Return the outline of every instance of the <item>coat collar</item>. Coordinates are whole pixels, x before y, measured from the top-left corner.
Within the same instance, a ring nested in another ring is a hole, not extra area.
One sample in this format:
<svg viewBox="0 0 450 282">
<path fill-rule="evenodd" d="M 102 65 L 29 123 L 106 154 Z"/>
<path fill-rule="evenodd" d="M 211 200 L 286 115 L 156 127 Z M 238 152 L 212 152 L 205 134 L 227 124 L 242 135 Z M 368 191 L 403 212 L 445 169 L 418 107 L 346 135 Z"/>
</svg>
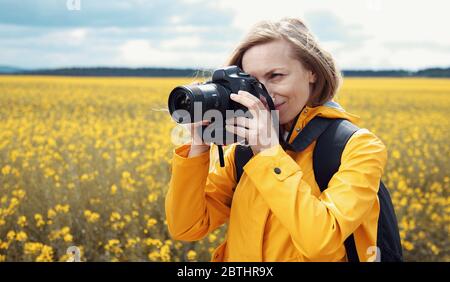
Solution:
<svg viewBox="0 0 450 282">
<path fill-rule="evenodd" d="M 342 118 L 348 120 L 356 125 L 360 122 L 360 117 L 356 115 L 346 112 L 337 102 L 333 101 L 328 101 L 324 105 L 313 107 L 305 106 L 298 116 L 296 121 L 294 125 L 291 129 L 291 133 L 289 139 L 289 143 L 291 143 L 302 129 L 306 126 L 307 123 L 317 116 L 328 118 Z"/>
</svg>

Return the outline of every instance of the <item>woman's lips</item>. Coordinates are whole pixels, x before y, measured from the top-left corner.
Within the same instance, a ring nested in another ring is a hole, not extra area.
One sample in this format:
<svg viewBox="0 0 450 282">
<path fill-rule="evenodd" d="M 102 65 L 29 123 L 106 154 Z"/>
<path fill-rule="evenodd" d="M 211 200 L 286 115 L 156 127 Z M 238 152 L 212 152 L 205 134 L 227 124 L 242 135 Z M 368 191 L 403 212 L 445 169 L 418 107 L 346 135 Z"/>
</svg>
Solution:
<svg viewBox="0 0 450 282">
<path fill-rule="evenodd" d="M 275 104 L 275 109 L 278 110 L 286 103 L 284 102 L 276 105 Z"/>
</svg>

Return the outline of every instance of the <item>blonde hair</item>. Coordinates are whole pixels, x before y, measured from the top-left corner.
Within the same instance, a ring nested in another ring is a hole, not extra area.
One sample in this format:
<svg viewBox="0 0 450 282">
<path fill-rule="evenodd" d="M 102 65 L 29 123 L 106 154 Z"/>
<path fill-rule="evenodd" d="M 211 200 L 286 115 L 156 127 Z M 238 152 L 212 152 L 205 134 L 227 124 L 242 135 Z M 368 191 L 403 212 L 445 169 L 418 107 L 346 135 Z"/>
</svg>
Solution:
<svg viewBox="0 0 450 282">
<path fill-rule="evenodd" d="M 311 71 L 317 76 L 308 103 L 312 107 L 322 105 L 326 102 L 331 100 L 336 94 L 342 79 L 341 75 L 330 53 L 321 48 L 316 40 L 307 27 L 300 19 L 294 18 L 284 18 L 276 22 L 270 21 L 263 21 L 256 24 L 249 32 L 239 44 L 232 53 L 226 64 L 227 65 L 236 65 L 242 68 L 242 60 L 244 53 L 252 47 L 258 45 L 281 39 L 285 40 L 291 45 L 293 52 L 293 58 L 299 60 L 305 68 Z"/>
</svg>

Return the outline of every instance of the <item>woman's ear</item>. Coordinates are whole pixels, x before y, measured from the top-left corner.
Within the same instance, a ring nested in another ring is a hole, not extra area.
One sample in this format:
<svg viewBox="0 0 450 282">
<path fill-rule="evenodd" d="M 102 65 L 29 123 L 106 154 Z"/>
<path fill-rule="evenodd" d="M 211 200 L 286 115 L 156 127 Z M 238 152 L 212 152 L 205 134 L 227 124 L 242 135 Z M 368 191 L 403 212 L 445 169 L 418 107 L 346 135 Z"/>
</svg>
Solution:
<svg viewBox="0 0 450 282">
<path fill-rule="evenodd" d="M 315 83 L 316 81 L 316 74 L 312 71 L 308 71 L 308 77 L 309 83 Z"/>
</svg>

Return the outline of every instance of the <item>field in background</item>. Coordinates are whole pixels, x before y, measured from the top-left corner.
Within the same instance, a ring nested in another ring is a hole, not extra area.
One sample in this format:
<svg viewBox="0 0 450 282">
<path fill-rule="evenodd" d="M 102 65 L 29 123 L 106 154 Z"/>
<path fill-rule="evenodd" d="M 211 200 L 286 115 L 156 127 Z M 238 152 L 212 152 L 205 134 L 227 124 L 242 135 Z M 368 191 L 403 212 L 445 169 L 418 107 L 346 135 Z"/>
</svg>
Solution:
<svg viewBox="0 0 450 282">
<path fill-rule="evenodd" d="M 222 241 L 224 229 L 220 229 L 197 243 L 185 243 L 171 240 L 167 231 L 164 212 L 164 197 L 170 176 L 170 162 L 173 146 L 170 136 L 173 125 L 167 112 L 167 95 L 174 86 L 191 82 L 185 79 L 151 78 L 80 78 L 0 76 L 0 261 L 65 261 L 67 247 L 74 245 L 80 247 L 82 261 L 208 261 L 212 250 Z M 449 155 L 449 131 L 450 79 L 421 79 L 347 78 L 336 99 L 347 110 L 362 117 L 361 126 L 369 129 L 379 136 L 388 147 L 389 157 L 383 180 L 391 192 L 399 221 L 405 258 L 410 261 L 450 261 L 450 240 Z"/>
</svg>

